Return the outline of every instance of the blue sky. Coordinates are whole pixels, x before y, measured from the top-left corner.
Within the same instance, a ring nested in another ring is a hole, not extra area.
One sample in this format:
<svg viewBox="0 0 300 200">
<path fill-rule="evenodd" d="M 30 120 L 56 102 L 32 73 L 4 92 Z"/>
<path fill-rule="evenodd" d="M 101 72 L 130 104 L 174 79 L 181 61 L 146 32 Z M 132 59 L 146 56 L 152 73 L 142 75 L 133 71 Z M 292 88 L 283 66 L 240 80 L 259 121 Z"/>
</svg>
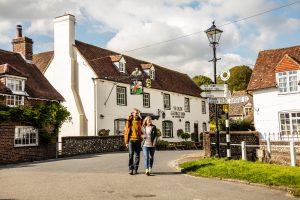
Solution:
<svg viewBox="0 0 300 200">
<path fill-rule="evenodd" d="M 250 1 L 230 0 L 204 0 L 200 1 L 180 0 L 96 0 L 0 0 L 0 49 L 11 50 L 11 41 L 15 36 L 15 24 L 22 24 L 24 35 L 34 40 L 34 52 L 36 53 L 53 49 L 53 19 L 65 13 L 73 14 L 76 18 L 76 39 L 101 47 L 107 48 L 128 55 L 194 76 L 199 74 L 213 77 L 212 63 L 208 62 L 212 56 L 212 50 L 209 46 L 206 35 L 203 31 L 211 26 L 211 21 L 215 20 L 217 25 L 224 31 L 221 37 L 220 44 L 217 50 L 217 54 L 221 59 L 217 65 L 217 71 L 221 72 L 234 66 L 244 64 L 252 67 L 259 51 L 269 49 L 300 45 L 300 1 L 292 0 L 254 0 Z M 289 6 L 236 23 L 228 24 L 229 22 L 255 15 L 294 2 L 299 2 Z M 191 36 L 128 52 L 127 51 L 190 34 Z"/>
</svg>

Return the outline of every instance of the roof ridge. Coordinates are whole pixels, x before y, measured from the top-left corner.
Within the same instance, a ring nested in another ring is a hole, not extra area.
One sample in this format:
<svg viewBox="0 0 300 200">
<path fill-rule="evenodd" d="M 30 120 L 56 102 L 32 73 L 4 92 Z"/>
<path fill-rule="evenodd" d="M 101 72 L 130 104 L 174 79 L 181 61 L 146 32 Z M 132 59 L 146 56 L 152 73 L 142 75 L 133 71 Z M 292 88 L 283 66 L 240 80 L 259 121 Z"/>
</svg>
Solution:
<svg viewBox="0 0 300 200">
<path fill-rule="evenodd" d="M 294 48 L 298 48 L 296 47 L 300 48 L 300 45 L 294 45 L 296 46 L 285 47 L 273 49 L 264 50 L 258 51 L 261 52 L 266 52 L 275 51 L 289 49 Z"/>
</svg>

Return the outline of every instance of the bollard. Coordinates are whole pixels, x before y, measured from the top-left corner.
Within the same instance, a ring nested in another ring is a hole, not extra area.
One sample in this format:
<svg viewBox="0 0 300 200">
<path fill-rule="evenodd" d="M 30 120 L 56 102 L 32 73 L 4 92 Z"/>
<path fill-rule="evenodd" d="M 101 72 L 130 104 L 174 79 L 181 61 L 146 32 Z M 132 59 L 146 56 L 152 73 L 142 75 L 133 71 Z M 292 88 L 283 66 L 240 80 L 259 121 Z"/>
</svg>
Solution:
<svg viewBox="0 0 300 200">
<path fill-rule="evenodd" d="M 271 154 L 271 146 L 270 137 L 268 137 L 267 140 L 267 151 L 270 156 Z"/>
<path fill-rule="evenodd" d="M 290 141 L 290 152 L 291 162 L 291 166 L 296 166 L 296 152 L 295 145 L 294 141 Z"/>
<path fill-rule="evenodd" d="M 242 156 L 242 160 L 247 160 L 246 146 L 246 142 L 244 141 L 241 142 Z"/>
</svg>

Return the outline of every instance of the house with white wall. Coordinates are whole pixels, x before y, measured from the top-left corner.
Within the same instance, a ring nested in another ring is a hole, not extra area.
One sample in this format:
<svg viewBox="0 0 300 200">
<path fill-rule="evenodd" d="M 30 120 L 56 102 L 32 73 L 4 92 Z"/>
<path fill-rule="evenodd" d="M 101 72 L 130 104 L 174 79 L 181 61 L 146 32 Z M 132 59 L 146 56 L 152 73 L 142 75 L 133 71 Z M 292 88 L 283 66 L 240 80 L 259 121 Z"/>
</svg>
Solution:
<svg viewBox="0 0 300 200">
<path fill-rule="evenodd" d="M 186 132 L 192 133 L 195 132 L 199 133 L 207 130 L 209 118 L 208 105 L 205 99 L 201 98 L 199 88 L 191 79 L 188 75 L 174 71 L 146 61 L 141 60 L 76 40 L 75 39 L 75 16 L 67 14 L 54 19 L 54 51 L 46 52 L 34 55 L 33 60 L 51 83 L 65 98 L 65 105 L 71 113 L 73 122 L 64 124 L 61 130 L 60 137 L 67 136 L 95 136 L 102 129 L 110 129 L 110 135 L 116 135 L 123 134 L 125 124 L 125 120 L 134 108 L 138 108 L 143 116 L 150 115 L 158 119 L 153 121 L 161 131 L 163 138 L 170 141 L 179 141 L 176 133 L 178 129 L 182 129 Z M 143 94 L 139 95 L 132 95 L 130 87 L 132 74 L 136 69 L 140 71 L 144 87 Z"/>
<path fill-rule="evenodd" d="M 254 122 L 256 130 L 262 134 L 262 138 L 271 133 L 271 135 L 275 134 L 279 139 L 295 139 L 300 132 L 300 88 L 299 84 L 300 76 L 300 46 L 294 46 L 280 49 L 267 50 L 259 52 L 253 72 L 248 86 L 248 90 L 253 91 Z"/>
</svg>

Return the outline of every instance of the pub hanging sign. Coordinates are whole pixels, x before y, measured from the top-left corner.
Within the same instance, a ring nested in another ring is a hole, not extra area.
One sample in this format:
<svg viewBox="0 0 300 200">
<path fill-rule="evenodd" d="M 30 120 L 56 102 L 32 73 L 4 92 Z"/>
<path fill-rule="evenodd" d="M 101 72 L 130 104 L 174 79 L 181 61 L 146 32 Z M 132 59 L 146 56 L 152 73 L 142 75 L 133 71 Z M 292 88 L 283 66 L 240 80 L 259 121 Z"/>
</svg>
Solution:
<svg viewBox="0 0 300 200">
<path fill-rule="evenodd" d="M 185 111 L 184 113 L 182 107 L 173 106 L 173 109 L 170 114 L 171 114 L 172 118 L 184 118 L 185 116 Z"/>
</svg>

